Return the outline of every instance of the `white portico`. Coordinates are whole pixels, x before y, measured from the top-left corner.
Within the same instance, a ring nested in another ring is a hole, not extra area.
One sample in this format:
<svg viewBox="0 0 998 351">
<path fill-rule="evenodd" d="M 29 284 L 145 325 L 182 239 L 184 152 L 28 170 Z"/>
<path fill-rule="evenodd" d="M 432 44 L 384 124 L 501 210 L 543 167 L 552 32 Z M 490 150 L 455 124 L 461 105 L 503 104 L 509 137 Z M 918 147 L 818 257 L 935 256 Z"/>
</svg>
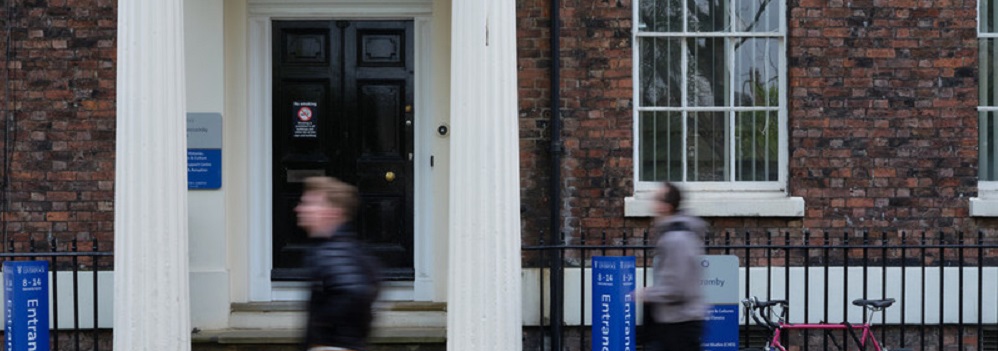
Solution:
<svg viewBox="0 0 998 351">
<path fill-rule="evenodd" d="M 448 350 L 520 349 L 521 345 L 521 283 L 515 25 L 513 0 L 484 2 L 415 0 L 375 1 L 167 0 L 148 3 L 119 1 L 117 101 L 118 105 L 115 229 L 115 350 L 189 350 L 192 327 L 204 330 L 233 328 L 230 305 L 302 300 L 303 287 L 271 280 L 271 176 L 272 52 L 271 21 L 343 19 L 352 20 L 411 20 L 414 24 L 415 69 L 413 180 L 414 214 L 414 278 L 389 284 L 387 297 L 392 300 L 442 302 L 448 306 L 446 319 Z M 194 112 L 222 115 L 222 187 L 206 191 L 187 190 L 185 167 L 185 115 Z M 293 328 L 294 319 L 270 319 L 260 326 Z"/>
</svg>

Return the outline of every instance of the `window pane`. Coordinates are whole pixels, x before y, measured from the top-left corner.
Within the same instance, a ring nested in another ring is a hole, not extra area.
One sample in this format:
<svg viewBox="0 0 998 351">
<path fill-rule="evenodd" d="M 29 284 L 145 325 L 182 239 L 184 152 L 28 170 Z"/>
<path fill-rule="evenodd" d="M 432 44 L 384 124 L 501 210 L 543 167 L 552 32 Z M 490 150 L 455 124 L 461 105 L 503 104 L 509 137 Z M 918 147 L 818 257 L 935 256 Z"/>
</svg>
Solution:
<svg viewBox="0 0 998 351">
<path fill-rule="evenodd" d="M 979 180 L 984 181 L 993 181 L 998 180 L 998 150 L 998 142 L 995 141 L 998 134 L 998 112 L 990 111 L 992 112 L 982 111 L 979 115 Z"/>
<path fill-rule="evenodd" d="M 678 32 L 682 31 L 681 15 L 682 16 L 681 0 L 640 0 L 639 21 L 639 31 L 646 32 Z"/>
<path fill-rule="evenodd" d="M 730 22 L 728 14 L 727 4 L 729 0 L 688 0 L 688 16 L 689 24 L 688 31 L 693 32 L 726 32 L 730 31 Z"/>
<path fill-rule="evenodd" d="M 682 112 L 641 112 L 640 117 L 641 172 L 640 181 L 682 181 Z"/>
<path fill-rule="evenodd" d="M 726 38 L 688 38 L 687 42 L 688 48 L 688 74 L 689 78 L 688 95 L 688 106 L 730 106 L 728 99 L 727 87 L 729 79 L 729 73 L 726 56 Z"/>
<path fill-rule="evenodd" d="M 640 106 L 669 106 L 676 107 L 681 106 L 681 75 L 680 54 L 682 49 L 680 39 L 658 38 L 639 38 L 640 62 Z"/>
<path fill-rule="evenodd" d="M 688 162 L 688 181 L 729 181 L 728 162 L 727 131 L 728 120 L 725 112 L 690 112 L 687 123 L 689 134 L 687 138 Z"/>
<path fill-rule="evenodd" d="M 741 0 L 737 2 L 736 17 L 736 30 L 744 32 L 775 32 L 779 30 L 779 2 L 772 0 Z"/>
<path fill-rule="evenodd" d="M 980 33 L 994 33 L 998 32 L 998 28 L 996 28 L 996 18 L 998 18 L 998 4 L 996 4 L 996 0 L 979 0 Z"/>
<path fill-rule="evenodd" d="M 735 39 L 735 105 L 740 106 L 778 106 L 779 101 L 778 50 L 779 43 L 778 39 L 753 38 Z"/>
<path fill-rule="evenodd" d="M 777 119 L 778 113 L 774 111 L 746 111 L 737 113 L 735 134 L 736 172 L 736 181 L 774 181 L 778 179 L 778 134 Z"/>
<path fill-rule="evenodd" d="M 979 98 L 981 106 L 998 106 L 998 90 L 996 86 L 998 82 L 998 39 L 979 39 Z"/>
</svg>

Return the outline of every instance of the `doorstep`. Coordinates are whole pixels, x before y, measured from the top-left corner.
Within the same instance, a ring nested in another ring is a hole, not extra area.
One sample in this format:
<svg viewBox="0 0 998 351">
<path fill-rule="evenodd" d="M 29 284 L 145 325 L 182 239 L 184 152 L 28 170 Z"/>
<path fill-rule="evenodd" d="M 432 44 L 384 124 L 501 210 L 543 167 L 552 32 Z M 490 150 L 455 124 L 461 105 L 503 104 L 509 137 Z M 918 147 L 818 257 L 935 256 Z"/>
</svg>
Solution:
<svg viewBox="0 0 998 351">
<path fill-rule="evenodd" d="M 208 343 L 233 345 L 242 344 L 299 344 L 304 332 L 299 329 L 272 329 L 268 330 L 230 329 L 228 330 L 220 330 L 198 331 L 192 334 L 192 343 Z M 372 335 L 369 340 L 369 344 L 405 344 L 409 345 L 422 344 L 446 344 L 446 329 L 433 327 L 421 328 L 409 328 L 389 327 L 387 328 L 373 328 Z"/>
<path fill-rule="evenodd" d="M 307 312 L 304 302 L 264 302 L 262 303 L 237 303 L 231 305 L 229 329 L 213 330 L 197 330 L 192 335 L 192 343 L 237 345 L 256 344 L 298 344 L 303 336 L 303 322 Z M 375 319 L 369 342 L 374 345 L 395 345 L 446 344 L 446 303 L 399 301 L 382 301 L 375 304 Z"/>
<path fill-rule="evenodd" d="M 263 303 L 244 303 L 232 304 L 229 325 L 229 329 L 244 330 L 293 330 L 303 328 L 307 312 L 303 302 L 267 302 Z M 380 301 L 375 304 L 373 328 L 446 328 L 446 303 L 426 302 Z"/>
</svg>

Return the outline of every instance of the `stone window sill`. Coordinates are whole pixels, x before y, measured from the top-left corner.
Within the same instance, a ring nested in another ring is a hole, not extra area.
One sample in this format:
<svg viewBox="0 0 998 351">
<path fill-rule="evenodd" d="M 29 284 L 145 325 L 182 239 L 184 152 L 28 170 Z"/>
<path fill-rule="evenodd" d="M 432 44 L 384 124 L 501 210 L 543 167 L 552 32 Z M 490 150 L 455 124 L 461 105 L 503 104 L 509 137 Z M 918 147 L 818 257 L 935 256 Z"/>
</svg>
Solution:
<svg viewBox="0 0 998 351">
<path fill-rule="evenodd" d="M 694 214 L 703 217 L 804 217 L 805 203 L 802 197 L 789 197 L 783 191 L 713 192 L 697 192 L 691 191 L 684 194 L 688 198 L 683 201 L 682 207 Z M 625 198 L 625 217 L 654 217 L 654 191 L 638 191 L 634 196 Z M 998 197 L 995 203 L 998 207 Z"/>
</svg>

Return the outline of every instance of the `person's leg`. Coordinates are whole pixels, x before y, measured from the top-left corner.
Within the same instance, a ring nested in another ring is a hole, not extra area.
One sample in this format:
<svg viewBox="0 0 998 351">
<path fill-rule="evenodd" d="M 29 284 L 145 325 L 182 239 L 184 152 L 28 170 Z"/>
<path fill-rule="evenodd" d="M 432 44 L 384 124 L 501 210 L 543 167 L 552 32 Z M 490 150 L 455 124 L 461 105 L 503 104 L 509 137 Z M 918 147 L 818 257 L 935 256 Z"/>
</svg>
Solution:
<svg viewBox="0 0 998 351">
<path fill-rule="evenodd" d="M 647 350 L 656 351 L 700 351 L 703 328 L 703 322 L 701 321 L 679 323 L 659 324 L 659 327 L 650 339 L 655 343 L 650 345 L 658 348 L 650 348 Z"/>
<path fill-rule="evenodd" d="M 645 339 L 646 341 L 644 351 L 666 351 L 669 337 L 666 333 L 669 328 L 668 325 L 659 323 L 654 323 L 646 326 L 645 332 L 646 334 Z"/>
</svg>

